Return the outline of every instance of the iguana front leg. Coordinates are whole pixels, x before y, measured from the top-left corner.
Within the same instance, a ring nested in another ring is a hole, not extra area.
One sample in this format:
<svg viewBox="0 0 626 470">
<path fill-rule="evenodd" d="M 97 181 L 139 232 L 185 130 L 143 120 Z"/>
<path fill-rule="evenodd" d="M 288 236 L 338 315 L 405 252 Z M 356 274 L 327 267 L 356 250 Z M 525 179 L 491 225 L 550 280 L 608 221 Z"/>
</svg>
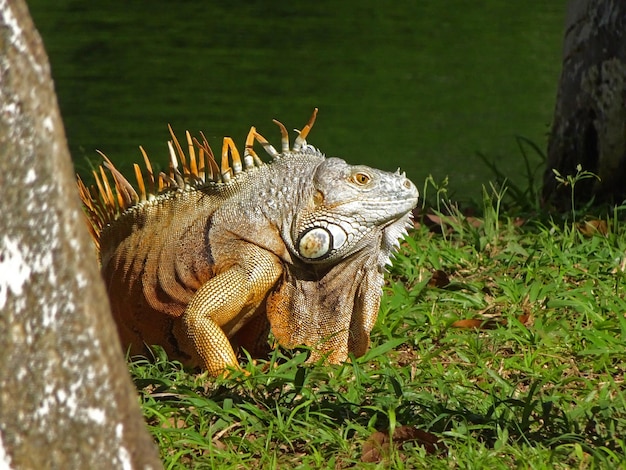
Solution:
<svg viewBox="0 0 626 470">
<path fill-rule="evenodd" d="M 259 306 L 282 273 L 282 267 L 277 257 L 254 245 L 240 252 L 242 263 L 234 265 L 209 280 L 198 290 L 184 312 L 182 319 L 188 334 L 210 375 L 217 376 L 224 372 L 228 367 L 238 367 L 238 363 L 231 344 L 223 328 L 227 325 L 230 330 L 237 329 L 250 318 L 247 316 L 253 314 L 255 309 Z"/>
</svg>

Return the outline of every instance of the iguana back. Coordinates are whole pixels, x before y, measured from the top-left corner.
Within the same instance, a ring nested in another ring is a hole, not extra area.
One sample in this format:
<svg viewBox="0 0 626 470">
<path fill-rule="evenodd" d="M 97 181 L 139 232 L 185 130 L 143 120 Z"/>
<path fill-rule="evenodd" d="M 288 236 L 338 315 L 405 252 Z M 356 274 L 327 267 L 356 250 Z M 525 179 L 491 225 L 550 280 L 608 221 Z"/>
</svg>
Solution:
<svg viewBox="0 0 626 470">
<path fill-rule="evenodd" d="M 157 344 L 164 347 L 170 357 L 191 365 L 202 365 L 214 376 L 238 364 L 232 347 L 243 346 L 255 355 L 265 350 L 270 326 L 275 337 L 285 348 L 308 344 L 312 349 L 311 361 L 323 355 L 332 363 L 344 361 L 350 351 L 358 357 L 366 351 L 379 306 L 384 268 L 410 220 L 410 212 L 417 202 L 417 188 L 400 172 L 392 174 L 362 166 L 352 166 L 337 158 L 327 158 L 305 141 L 314 121 L 315 113 L 290 148 L 287 132 L 281 123 L 282 145 L 280 153 L 252 128 L 248 136 L 242 161 L 231 139 L 225 138 L 220 169 L 206 141 L 194 143 L 187 132 L 188 156 L 184 152 L 172 132 L 169 174 L 154 177 L 151 164 L 144 154 L 149 176 L 145 179 L 136 165 L 137 191 L 106 158 L 104 165 L 113 177 L 114 185 L 110 185 L 103 167 L 96 174 L 96 187 L 89 190 L 78 180 L 94 239 L 99 247 L 103 273 L 122 343 L 132 354 L 145 353 L 145 345 Z M 272 157 L 272 163 L 262 163 L 252 148 L 257 140 Z"/>
</svg>

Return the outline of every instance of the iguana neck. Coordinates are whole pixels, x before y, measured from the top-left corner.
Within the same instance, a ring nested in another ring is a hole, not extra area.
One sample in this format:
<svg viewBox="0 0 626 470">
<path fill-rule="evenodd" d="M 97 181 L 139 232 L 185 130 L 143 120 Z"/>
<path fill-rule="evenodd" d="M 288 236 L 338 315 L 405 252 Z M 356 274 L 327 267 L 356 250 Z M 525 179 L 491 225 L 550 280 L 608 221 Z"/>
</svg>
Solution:
<svg viewBox="0 0 626 470">
<path fill-rule="evenodd" d="M 312 361 L 328 353 L 330 362 L 343 361 L 347 358 L 348 351 L 354 352 L 357 357 L 366 351 L 369 344 L 369 332 L 376 320 L 379 306 L 379 293 L 383 283 L 383 270 L 379 263 L 378 247 L 383 235 L 379 232 L 373 235 L 372 243 L 339 264 L 318 271 L 316 276 L 311 274 L 311 267 L 300 267 L 296 264 L 292 269 L 285 271 L 282 281 L 267 300 L 267 313 L 274 335 L 282 346 L 289 348 L 299 345 L 307 345 L 313 348 Z"/>
<path fill-rule="evenodd" d="M 317 153 L 301 155 L 288 154 L 272 163 L 255 169 L 253 178 L 248 178 L 237 182 L 237 188 L 233 188 L 233 196 L 218 207 L 211 219 L 213 236 L 223 236 L 217 232 L 223 229 L 227 231 L 229 236 L 248 241 L 270 251 L 287 263 L 291 264 L 296 252 L 291 236 L 293 220 L 297 220 L 299 214 L 308 210 L 313 203 L 314 189 L 311 182 L 317 167 L 324 157 Z"/>
</svg>

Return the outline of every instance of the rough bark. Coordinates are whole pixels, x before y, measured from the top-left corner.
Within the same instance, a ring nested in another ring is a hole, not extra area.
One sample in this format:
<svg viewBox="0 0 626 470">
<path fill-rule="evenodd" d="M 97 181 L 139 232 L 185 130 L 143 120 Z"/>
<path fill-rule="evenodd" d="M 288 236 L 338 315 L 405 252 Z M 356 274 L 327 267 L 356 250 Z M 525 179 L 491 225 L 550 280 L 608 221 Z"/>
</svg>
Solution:
<svg viewBox="0 0 626 470">
<path fill-rule="evenodd" d="M 45 468 L 68 469 L 157 468 L 161 467 L 154 444 L 144 425 L 133 386 L 123 359 L 94 254 L 80 210 L 68 149 L 53 87 L 47 57 L 24 2 L 20 0 L 0 0 L 0 351 L 0 468 Z"/>
<path fill-rule="evenodd" d="M 626 3 L 622 0 L 571 0 L 568 6 L 563 51 L 563 61 L 556 106 L 548 147 L 548 160 L 544 180 L 543 196 L 545 202 L 560 209 L 568 208 L 571 188 L 561 185 L 556 181 L 552 169 L 556 168 L 562 175 L 575 175 L 577 165 L 599 176 L 601 180 L 589 179 L 579 182 L 575 188 L 577 202 L 583 203 L 595 198 L 596 202 L 621 203 L 626 197 L 626 102 Z"/>
</svg>

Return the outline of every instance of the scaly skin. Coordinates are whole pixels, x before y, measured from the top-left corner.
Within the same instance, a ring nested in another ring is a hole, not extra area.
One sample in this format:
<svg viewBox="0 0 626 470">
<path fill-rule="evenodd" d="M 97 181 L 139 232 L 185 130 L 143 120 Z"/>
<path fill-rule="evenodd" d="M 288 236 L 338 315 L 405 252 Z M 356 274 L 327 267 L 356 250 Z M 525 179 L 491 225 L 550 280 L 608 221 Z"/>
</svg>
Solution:
<svg viewBox="0 0 626 470">
<path fill-rule="evenodd" d="M 128 203 L 124 213 L 107 218 L 93 215 L 94 193 L 89 196 L 80 182 L 82 197 L 91 215 L 92 224 L 106 225 L 100 230 L 93 230 L 100 247 L 102 270 L 123 345 L 133 354 L 145 353 L 145 345 L 160 344 L 170 357 L 191 365 L 201 365 L 215 376 L 238 364 L 233 346 L 243 346 L 254 354 L 266 347 L 268 326 L 280 344 L 286 347 L 305 345 L 312 347 L 310 362 L 324 356 L 330 364 L 345 361 L 350 353 L 360 357 L 368 349 L 370 332 L 376 320 L 383 281 L 383 273 L 410 219 L 410 211 L 417 204 L 418 190 L 403 174 L 385 172 L 364 166 L 352 166 L 337 158 L 326 158 L 303 140 L 313 124 L 315 114 L 291 149 L 282 124 L 283 149 L 279 154 L 252 128 L 244 157 L 245 171 L 238 168 L 239 157 L 230 142 L 225 141 L 220 182 L 172 184 L 175 189 L 140 203 Z M 271 164 L 260 164 L 251 146 L 257 139 L 273 157 Z M 123 192 L 128 182 L 109 164 L 119 193 Z M 109 209 L 117 203 L 106 202 L 105 189 L 99 195 Z"/>
</svg>

